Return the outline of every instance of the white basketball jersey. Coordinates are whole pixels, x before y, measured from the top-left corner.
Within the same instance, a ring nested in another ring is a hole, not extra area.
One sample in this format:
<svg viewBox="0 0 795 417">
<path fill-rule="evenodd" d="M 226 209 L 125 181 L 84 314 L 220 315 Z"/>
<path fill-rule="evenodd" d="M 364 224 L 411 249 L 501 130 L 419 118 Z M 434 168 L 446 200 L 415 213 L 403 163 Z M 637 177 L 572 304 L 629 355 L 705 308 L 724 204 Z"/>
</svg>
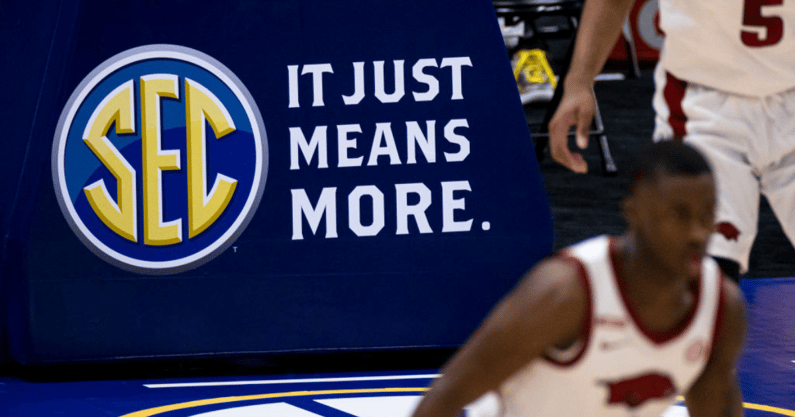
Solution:
<svg viewBox="0 0 795 417">
<path fill-rule="evenodd" d="M 680 79 L 731 93 L 761 97 L 785 91 L 795 87 L 795 2 L 790 0 L 778 0 L 779 5 L 762 5 L 767 1 L 757 0 L 660 0 L 660 28 L 666 34 L 660 62 L 664 69 Z"/>
<path fill-rule="evenodd" d="M 601 236 L 578 244 L 563 252 L 580 265 L 581 274 L 588 285 L 590 300 L 586 336 L 565 352 L 550 352 L 546 357 L 535 360 L 504 383 L 496 393 L 489 393 L 467 408 L 469 417 L 498 416 L 510 417 L 549 416 L 573 417 L 596 416 L 659 416 L 676 401 L 676 396 L 685 393 L 704 369 L 713 341 L 721 296 L 721 273 L 711 257 L 704 260 L 693 310 L 680 324 L 666 334 L 661 334 L 644 326 L 627 300 L 620 268 L 616 261 L 611 237 Z"/>
</svg>

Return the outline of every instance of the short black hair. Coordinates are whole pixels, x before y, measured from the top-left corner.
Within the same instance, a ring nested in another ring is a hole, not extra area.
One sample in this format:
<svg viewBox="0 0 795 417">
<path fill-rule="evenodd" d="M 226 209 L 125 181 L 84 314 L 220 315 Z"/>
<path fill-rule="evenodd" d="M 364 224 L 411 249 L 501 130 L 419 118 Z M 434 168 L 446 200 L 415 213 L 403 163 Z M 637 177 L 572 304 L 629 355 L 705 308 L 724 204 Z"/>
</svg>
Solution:
<svg viewBox="0 0 795 417">
<path fill-rule="evenodd" d="M 678 140 L 666 140 L 646 145 L 641 148 L 625 171 L 624 190 L 624 195 L 631 195 L 641 181 L 654 181 L 658 176 L 665 175 L 697 176 L 706 173 L 712 173 L 711 167 L 705 157 L 693 147 Z"/>
</svg>

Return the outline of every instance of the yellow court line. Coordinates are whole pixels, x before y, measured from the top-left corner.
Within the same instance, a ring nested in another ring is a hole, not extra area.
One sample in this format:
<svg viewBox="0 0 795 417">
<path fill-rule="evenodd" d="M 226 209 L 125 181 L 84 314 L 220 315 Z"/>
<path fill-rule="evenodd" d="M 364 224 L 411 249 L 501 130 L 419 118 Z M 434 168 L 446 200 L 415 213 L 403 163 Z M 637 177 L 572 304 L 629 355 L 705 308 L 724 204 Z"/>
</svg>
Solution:
<svg viewBox="0 0 795 417">
<path fill-rule="evenodd" d="M 427 388 L 385 388 L 383 389 L 364 389 L 342 390 L 308 391 L 301 391 L 241 396 L 224 397 L 193 401 L 156 407 L 127 414 L 120 417 L 147 417 L 171 411 L 208 405 L 242 401 L 284 397 L 292 397 L 316 395 L 350 394 L 363 393 L 384 393 L 407 392 L 422 392 L 427 391 Z"/>
<path fill-rule="evenodd" d="M 742 403 L 744 408 L 768 412 L 775 413 L 791 417 L 795 417 L 795 411 L 787 409 L 758 404 L 752 403 L 744 402 Z M 684 401 L 684 396 L 677 396 L 677 401 Z"/>
<path fill-rule="evenodd" d="M 776 413 L 792 417 L 795 417 L 795 411 L 781 408 L 764 405 L 749 403 L 744 402 L 743 404 L 744 408 Z"/>
<path fill-rule="evenodd" d="M 318 395 L 353 394 L 362 393 L 385 393 L 408 392 L 425 392 L 429 388 L 384 388 L 381 389 L 326 390 L 314 391 L 298 391 L 282 393 L 261 394 L 255 395 L 223 397 L 193 401 L 156 407 L 127 414 L 120 417 L 148 417 L 171 411 L 209 405 L 243 401 L 285 397 L 292 397 Z M 743 402 L 743 408 L 780 414 L 791 417 L 795 417 L 795 411 L 776 407 L 751 403 Z M 684 397 L 678 395 L 677 400 L 683 401 Z"/>
</svg>

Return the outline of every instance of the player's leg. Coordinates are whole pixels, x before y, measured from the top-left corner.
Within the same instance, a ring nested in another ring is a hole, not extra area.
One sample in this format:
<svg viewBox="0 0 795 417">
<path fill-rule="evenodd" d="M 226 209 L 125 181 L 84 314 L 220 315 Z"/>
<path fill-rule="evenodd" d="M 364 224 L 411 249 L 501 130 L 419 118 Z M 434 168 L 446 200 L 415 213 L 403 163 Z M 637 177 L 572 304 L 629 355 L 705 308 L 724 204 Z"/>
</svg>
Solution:
<svg viewBox="0 0 795 417">
<path fill-rule="evenodd" d="M 761 178 L 762 191 L 765 195 L 785 234 L 795 247 L 795 90 L 791 90 L 766 100 L 767 110 L 771 118 L 770 141 L 772 145 L 769 152 L 774 160 L 768 169 L 763 170 Z"/>
<path fill-rule="evenodd" d="M 681 138 L 701 151 L 710 162 L 716 180 L 718 200 L 716 212 L 716 231 L 710 242 L 708 253 L 717 259 L 725 274 L 738 281 L 740 272 L 747 271 L 750 253 L 757 231 L 760 186 L 753 166 L 750 161 L 754 159 L 753 141 L 760 135 L 746 122 L 756 116 L 751 113 L 760 111 L 748 106 L 745 98 L 729 95 L 701 86 L 687 84 L 658 68 L 655 74 L 656 90 L 653 103 L 656 115 L 654 141 Z"/>
<path fill-rule="evenodd" d="M 722 137 L 701 132 L 689 133 L 684 140 L 699 149 L 711 164 L 717 187 L 716 229 L 710 241 L 708 252 L 711 256 L 715 257 L 725 274 L 737 281 L 740 273 L 747 273 L 751 249 L 757 233 L 759 208 L 760 186 L 752 168 L 744 159 L 743 155 L 728 147 Z"/>
<path fill-rule="evenodd" d="M 789 241 L 795 246 L 795 153 L 792 153 L 782 162 L 786 164 L 776 168 L 773 172 L 766 174 L 762 177 L 763 190 L 773 211 Z"/>
</svg>

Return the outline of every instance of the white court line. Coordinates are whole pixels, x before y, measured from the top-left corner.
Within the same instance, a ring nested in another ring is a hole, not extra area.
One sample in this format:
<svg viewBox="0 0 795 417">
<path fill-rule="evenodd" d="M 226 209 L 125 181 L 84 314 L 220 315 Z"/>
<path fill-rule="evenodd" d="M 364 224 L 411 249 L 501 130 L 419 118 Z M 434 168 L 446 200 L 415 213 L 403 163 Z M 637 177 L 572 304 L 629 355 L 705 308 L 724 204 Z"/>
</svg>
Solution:
<svg viewBox="0 0 795 417">
<path fill-rule="evenodd" d="M 597 81 L 618 81 L 625 80 L 626 78 L 625 74 L 619 73 L 601 73 L 595 77 L 596 82 Z"/>
<path fill-rule="evenodd" d="M 438 378 L 441 374 L 427 374 L 425 375 L 385 376 L 377 377 L 360 377 L 338 378 L 291 379 L 277 380 L 230 381 L 222 382 L 207 382 L 185 383 L 155 384 L 143 384 L 148 388 L 170 388 L 193 387 L 224 386 L 249 385 L 281 384 L 296 383 L 338 382 L 372 381 L 389 380 L 414 379 L 421 379 Z"/>
</svg>

